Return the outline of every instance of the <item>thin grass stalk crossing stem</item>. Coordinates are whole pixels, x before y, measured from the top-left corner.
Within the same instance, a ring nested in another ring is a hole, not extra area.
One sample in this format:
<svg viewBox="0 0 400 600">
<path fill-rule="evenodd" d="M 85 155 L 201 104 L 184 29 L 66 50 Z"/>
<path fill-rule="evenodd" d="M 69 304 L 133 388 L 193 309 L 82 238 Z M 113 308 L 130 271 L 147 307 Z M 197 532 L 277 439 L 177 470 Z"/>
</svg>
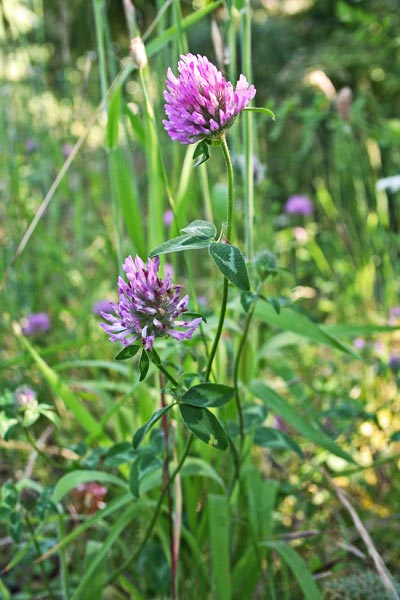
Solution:
<svg viewBox="0 0 400 600">
<path fill-rule="evenodd" d="M 231 159 L 225 136 L 221 136 L 222 147 L 228 174 L 228 193 L 227 216 L 225 227 L 225 236 L 229 242 L 232 230 L 232 221 L 234 200 L 233 191 L 233 168 Z M 220 315 L 216 333 L 209 357 L 204 378 L 206 382 L 209 380 L 212 368 L 213 360 L 214 360 L 218 345 L 222 332 L 226 311 L 228 295 L 228 281 L 225 277 L 224 279 Z"/>
<path fill-rule="evenodd" d="M 253 303 L 247 315 L 244 328 L 243 334 L 241 338 L 235 361 L 234 368 L 234 377 L 235 399 L 238 414 L 239 428 L 241 444 L 241 448 L 243 448 L 244 438 L 244 424 L 243 415 L 238 388 L 239 378 L 239 369 L 241 356 L 246 342 L 250 326 L 254 311 L 255 304 Z"/>
<path fill-rule="evenodd" d="M 245 248 L 248 259 L 252 259 L 254 255 L 254 192 L 253 169 L 253 117 L 250 111 L 245 111 L 242 122 L 243 132 L 245 166 L 244 171 L 245 197 Z M 246 0 L 242 18 L 242 63 L 243 71 L 251 78 L 252 63 L 251 56 L 251 13 L 250 0 Z"/>
</svg>

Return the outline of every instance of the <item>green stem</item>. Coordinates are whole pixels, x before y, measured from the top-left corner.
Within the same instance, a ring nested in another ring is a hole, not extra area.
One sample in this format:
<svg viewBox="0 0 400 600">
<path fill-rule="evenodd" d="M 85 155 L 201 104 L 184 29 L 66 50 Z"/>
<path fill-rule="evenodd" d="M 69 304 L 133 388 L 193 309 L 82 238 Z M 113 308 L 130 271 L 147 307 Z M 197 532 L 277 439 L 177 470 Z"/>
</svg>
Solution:
<svg viewBox="0 0 400 600">
<path fill-rule="evenodd" d="M 245 242 L 246 254 L 249 259 L 253 259 L 254 253 L 254 192 L 253 169 L 253 121 L 251 113 L 246 111 L 242 118 L 245 164 L 244 174 L 245 194 Z M 250 0 L 246 0 L 244 8 L 242 12 L 242 28 L 241 32 L 242 42 L 242 70 L 251 81 L 251 67 L 252 63 L 251 58 L 251 13 Z"/>
<path fill-rule="evenodd" d="M 176 596 L 176 583 L 177 561 L 177 557 L 174 544 L 175 536 L 173 513 L 173 500 L 171 486 L 168 486 L 167 495 L 168 518 L 170 549 L 171 569 L 171 600 L 175 600 Z M 165 453 L 163 467 L 163 486 L 165 486 L 169 479 L 170 475 L 169 469 L 170 457 L 170 448 L 168 426 L 168 417 L 165 412 L 162 417 L 162 425 L 165 449 Z M 159 377 L 161 404 L 161 408 L 165 408 L 167 406 L 164 393 L 162 392 L 164 386 L 163 373 L 160 372 Z"/>
<path fill-rule="evenodd" d="M 107 89 L 108 87 L 107 82 L 106 59 L 104 40 L 104 28 L 103 11 L 104 9 L 103 4 L 103 0 L 93 0 L 93 8 L 95 19 L 96 40 L 98 56 L 101 93 L 102 101 L 104 110 L 107 110 Z"/>
<path fill-rule="evenodd" d="M 52 460 L 45 451 L 40 448 L 35 440 L 27 428 L 24 428 L 24 433 L 27 440 L 37 454 L 49 465 L 57 469 L 67 470 L 66 468 L 56 461 Z"/>
<path fill-rule="evenodd" d="M 230 241 L 232 230 L 232 222 L 234 202 L 233 189 L 233 167 L 231 158 L 225 135 L 221 139 L 223 152 L 227 170 L 228 178 L 228 197 L 226 226 L 226 238 Z"/>
<path fill-rule="evenodd" d="M 69 582 L 68 575 L 68 565 L 66 553 L 64 545 L 62 546 L 59 551 L 60 568 L 61 582 L 61 588 L 64 600 L 68 600 L 70 596 Z M 61 543 L 64 538 L 66 534 L 64 524 L 63 515 L 58 514 L 58 536 Z"/>
<path fill-rule="evenodd" d="M 189 453 L 192 442 L 194 438 L 193 434 L 190 434 L 186 447 L 180 461 L 171 475 L 169 479 L 165 484 L 162 490 L 157 503 L 151 520 L 148 526 L 142 541 L 134 552 L 106 581 L 101 584 L 104 589 L 114 581 L 124 571 L 135 561 L 142 551 L 150 537 L 152 533 L 159 514 L 161 509 L 162 504 L 168 489 L 179 473 Z M 97 588 L 93 589 L 94 594 Z"/>
<path fill-rule="evenodd" d="M 229 242 L 232 231 L 232 222 L 234 201 L 233 190 L 233 168 L 231 159 L 225 136 L 223 135 L 221 139 L 221 144 L 227 169 L 228 179 L 228 192 L 227 215 L 225 226 L 225 236 Z M 216 333 L 209 357 L 204 378 L 205 382 L 209 380 L 219 341 L 222 333 L 225 316 L 228 297 L 228 280 L 224 278 L 222 298 L 219 320 Z"/>
<path fill-rule="evenodd" d="M 47 592 L 48 598 L 52 600 L 57 600 L 51 588 L 45 571 L 44 564 L 41 560 L 39 563 L 39 567 L 41 574 L 44 586 Z M 30 533 L 32 537 L 33 544 L 38 558 L 40 558 L 42 554 L 36 535 L 34 528 L 28 516 L 26 516 L 26 523 Z"/>
<path fill-rule="evenodd" d="M 244 438 L 244 425 L 243 414 L 241 406 L 240 397 L 238 389 L 239 379 L 239 369 L 241 356 L 246 342 L 251 322 L 254 312 L 255 303 L 253 303 L 247 315 L 244 328 L 243 334 L 241 338 L 235 361 L 234 368 L 234 377 L 235 399 L 238 415 L 239 427 L 241 443 L 241 448 L 243 448 Z"/>
<path fill-rule="evenodd" d="M 179 387 L 179 383 L 162 364 L 155 362 L 152 358 L 152 361 L 155 365 L 165 376 L 175 387 Z"/>
</svg>

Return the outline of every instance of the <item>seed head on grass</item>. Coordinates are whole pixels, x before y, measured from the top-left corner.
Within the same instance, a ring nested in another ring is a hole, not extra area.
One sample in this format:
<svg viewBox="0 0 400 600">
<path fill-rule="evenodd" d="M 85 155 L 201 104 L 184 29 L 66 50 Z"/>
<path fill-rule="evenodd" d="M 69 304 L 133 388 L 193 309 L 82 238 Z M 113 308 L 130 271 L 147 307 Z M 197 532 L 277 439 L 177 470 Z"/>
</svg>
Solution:
<svg viewBox="0 0 400 600">
<path fill-rule="evenodd" d="M 178 66 L 179 76 L 175 77 L 171 69 L 168 69 L 166 85 L 168 90 L 163 93 L 166 101 L 165 108 L 168 119 L 163 121 L 164 126 L 171 138 L 183 144 L 190 144 L 205 139 L 211 139 L 220 137 L 224 130 L 232 125 L 234 119 L 249 103 L 255 95 L 256 91 L 253 85 L 249 85 L 245 76 L 241 74 L 234 90 L 232 83 L 226 80 L 223 75 L 205 56 L 189 54 L 181 56 Z"/>
<path fill-rule="evenodd" d="M 138 255 L 133 259 L 128 255 L 123 266 L 128 281 L 119 276 L 118 282 L 119 302 L 112 305 L 113 313 L 101 312 L 101 316 L 109 323 L 101 323 L 101 327 L 108 333 L 111 341 L 121 341 L 125 347 L 137 341 L 143 344 L 144 350 L 152 350 L 154 341 L 158 337 L 170 336 L 178 340 L 190 339 L 201 321 L 201 317 L 189 321 L 178 319 L 186 311 L 189 298 L 187 294 L 180 300 L 181 286 L 172 283 L 168 272 L 163 281 L 158 275 L 160 263 L 159 257 L 148 259 L 147 266 Z"/>
</svg>

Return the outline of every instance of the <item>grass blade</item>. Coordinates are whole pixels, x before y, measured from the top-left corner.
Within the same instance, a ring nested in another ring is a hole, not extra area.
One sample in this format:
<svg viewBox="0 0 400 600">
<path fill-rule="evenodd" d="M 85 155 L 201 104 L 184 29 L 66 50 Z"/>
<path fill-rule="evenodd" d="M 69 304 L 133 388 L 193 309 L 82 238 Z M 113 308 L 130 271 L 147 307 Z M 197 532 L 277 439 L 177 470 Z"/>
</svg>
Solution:
<svg viewBox="0 0 400 600">
<path fill-rule="evenodd" d="M 210 494 L 208 496 L 209 523 L 211 550 L 211 559 L 213 575 L 213 598 L 216 600 L 231 600 L 231 578 L 230 574 L 229 541 L 229 514 L 228 503 L 225 496 Z"/>
</svg>

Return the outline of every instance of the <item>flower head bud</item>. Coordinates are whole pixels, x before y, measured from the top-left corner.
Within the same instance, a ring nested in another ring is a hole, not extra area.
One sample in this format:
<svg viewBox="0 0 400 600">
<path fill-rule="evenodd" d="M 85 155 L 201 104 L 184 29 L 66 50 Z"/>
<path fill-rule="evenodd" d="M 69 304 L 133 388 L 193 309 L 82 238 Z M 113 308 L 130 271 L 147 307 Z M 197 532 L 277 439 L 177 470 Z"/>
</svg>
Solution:
<svg viewBox="0 0 400 600">
<path fill-rule="evenodd" d="M 39 492 L 33 488 L 25 487 L 20 492 L 19 500 L 22 506 L 27 510 L 32 510 L 35 506 L 39 497 Z"/>
<path fill-rule="evenodd" d="M 36 398 L 37 396 L 36 392 L 26 385 L 19 386 L 14 392 L 14 399 L 18 408 L 24 410 L 33 408 L 37 406 L 37 402 Z"/>
<path fill-rule="evenodd" d="M 271 275 L 275 275 L 277 271 L 277 263 L 275 255 L 271 251 L 267 250 L 263 250 L 255 256 L 254 261 L 254 265 L 256 269 L 258 275 L 263 282 L 266 278 Z"/>
<path fill-rule="evenodd" d="M 146 53 L 145 46 L 141 37 L 138 36 L 131 39 L 130 44 L 130 54 L 133 64 L 139 69 L 144 68 L 147 64 L 147 57 Z"/>
</svg>

